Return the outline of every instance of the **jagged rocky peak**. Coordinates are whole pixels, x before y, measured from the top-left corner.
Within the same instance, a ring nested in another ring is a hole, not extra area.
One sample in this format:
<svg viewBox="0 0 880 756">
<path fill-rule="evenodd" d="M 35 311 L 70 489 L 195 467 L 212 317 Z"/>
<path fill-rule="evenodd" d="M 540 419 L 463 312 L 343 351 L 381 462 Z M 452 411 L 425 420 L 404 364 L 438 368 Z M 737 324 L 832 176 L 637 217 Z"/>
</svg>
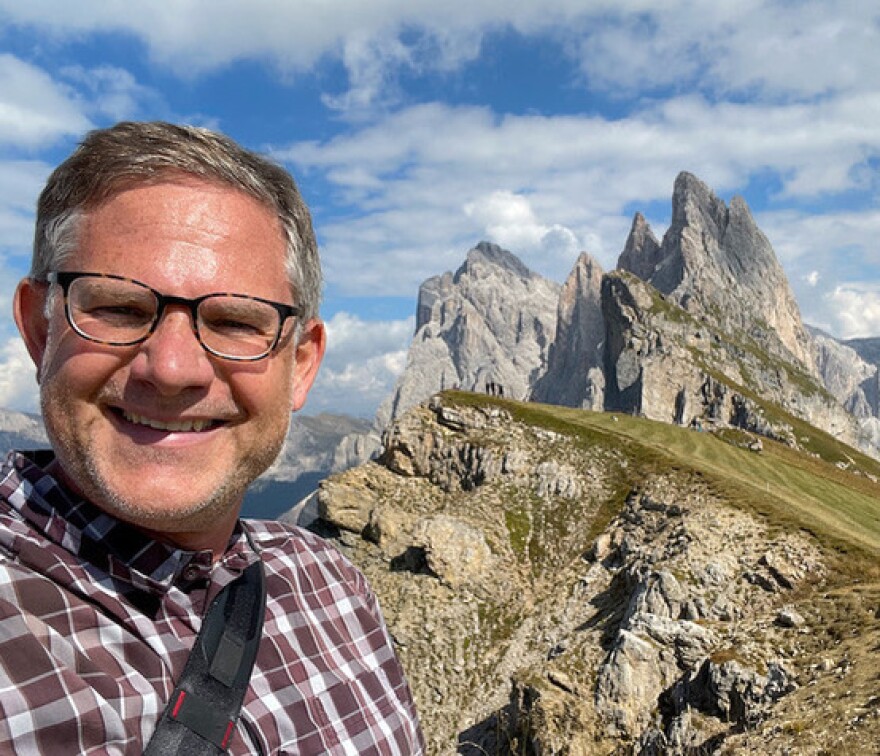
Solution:
<svg viewBox="0 0 880 756">
<path fill-rule="evenodd" d="M 707 185 L 691 174 L 683 172 L 676 179 L 673 191 L 671 224 L 658 248 L 654 237 L 643 218 L 637 217 L 618 264 L 618 268 L 634 273 L 694 315 L 708 318 L 730 334 L 744 333 L 770 353 L 798 363 L 813 372 L 810 339 L 804 327 L 796 301 L 770 242 L 757 226 L 745 201 L 735 196 L 728 207 Z"/>
<path fill-rule="evenodd" d="M 481 268 L 486 265 L 496 268 L 504 269 L 525 280 L 530 279 L 536 275 L 513 254 L 494 243 L 483 241 L 478 244 L 468 252 L 465 262 L 455 274 L 453 281 L 457 282 L 465 275 L 478 275 Z"/>
<path fill-rule="evenodd" d="M 633 223 L 623 251 L 618 262 L 618 268 L 631 271 L 640 278 L 646 281 L 650 280 L 661 260 L 661 246 L 643 215 L 638 211 L 634 217 Z"/>
<path fill-rule="evenodd" d="M 520 399 L 527 396 L 534 381 L 545 370 L 549 346 L 554 334 L 559 285 L 533 272 L 511 253 L 494 244 L 482 242 L 468 252 L 465 261 L 455 273 L 447 272 L 426 280 L 419 289 L 415 335 L 408 354 L 407 366 L 392 395 L 379 410 L 376 423 L 382 428 L 391 419 L 440 390 L 454 388 L 482 391 L 490 383 L 506 396 Z"/>
<path fill-rule="evenodd" d="M 604 381 L 601 368 L 602 356 L 601 351 L 605 330 L 601 307 L 602 268 L 596 260 L 584 251 L 579 257 L 561 290 L 558 304 L 556 334 L 549 352 L 547 370 L 535 384 L 532 397 L 536 401 L 601 410 L 603 405 Z"/>
</svg>

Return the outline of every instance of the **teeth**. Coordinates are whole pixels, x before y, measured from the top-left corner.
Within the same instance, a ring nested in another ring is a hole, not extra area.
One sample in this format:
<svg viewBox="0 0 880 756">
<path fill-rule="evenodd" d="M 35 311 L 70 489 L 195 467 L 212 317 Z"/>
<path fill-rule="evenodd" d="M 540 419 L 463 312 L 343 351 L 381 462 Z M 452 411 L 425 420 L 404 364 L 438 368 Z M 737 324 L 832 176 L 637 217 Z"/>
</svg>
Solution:
<svg viewBox="0 0 880 756">
<path fill-rule="evenodd" d="M 159 430 L 171 432 L 199 432 L 204 430 L 211 424 L 210 420 L 199 419 L 193 420 L 186 420 L 167 422 L 162 422 L 146 417 L 123 411 L 123 415 L 127 421 Z"/>
</svg>

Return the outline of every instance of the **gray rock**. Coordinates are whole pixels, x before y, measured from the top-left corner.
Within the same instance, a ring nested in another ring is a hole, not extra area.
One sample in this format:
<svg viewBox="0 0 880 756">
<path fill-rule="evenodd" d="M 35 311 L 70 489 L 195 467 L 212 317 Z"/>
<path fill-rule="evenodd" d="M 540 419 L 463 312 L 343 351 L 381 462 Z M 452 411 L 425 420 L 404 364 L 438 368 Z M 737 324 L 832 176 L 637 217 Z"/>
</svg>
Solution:
<svg viewBox="0 0 880 756">
<path fill-rule="evenodd" d="M 601 281 L 603 272 L 599 264 L 586 253 L 582 253 L 561 290 L 558 305 L 555 338 L 550 348 L 546 372 L 535 382 L 531 397 L 537 401 L 567 406 L 602 409 L 604 382 L 601 377 L 601 348 L 605 331 L 601 308 Z"/>
<path fill-rule="evenodd" d="M 785 607 L 779 611 L 776 620 L 776 624 L 782 627 L 789 628 L 798 628 L 803 626 L 807 623 L 803 616 L 799 614 L 796 610 L 791 607 Z"/>
<path fill-rule="evenodd" d="M 377 417 L 378 427 L 387 427 L 390 421 L 437 392 L 449 388 L 484 391 L 490 382 L 501 386 L 505 397 L 522 399 L 530 394 L 533 383 L 546 369 L 548 352 L 556 326 L 556 308 L 560 286 L 531 271 L 509 252 L 484 241 L 470 251 L 465 262 L 454 274 L 448 272 L 425 281 L 420 288 L 417 308 L 416 331 L 408 354 L 406 367 L 392 395 L 380 408 Z"/>
<path fill-rule="evenodd" d="M 636 222 L 617 267 L 633 272 L 697 318 L 705 316 L 728 333 L 746 333 L 770 353 L 811 370 L 810 340 L 802 322 L 796 302 L 770 243 L 757 226 L 744 200 L 735 196 L 728 207 L 702 181 L 684 171 L 676 178 L 672 201 L 672 221 L 658 250 L 643 225 Z"/>
</svg>

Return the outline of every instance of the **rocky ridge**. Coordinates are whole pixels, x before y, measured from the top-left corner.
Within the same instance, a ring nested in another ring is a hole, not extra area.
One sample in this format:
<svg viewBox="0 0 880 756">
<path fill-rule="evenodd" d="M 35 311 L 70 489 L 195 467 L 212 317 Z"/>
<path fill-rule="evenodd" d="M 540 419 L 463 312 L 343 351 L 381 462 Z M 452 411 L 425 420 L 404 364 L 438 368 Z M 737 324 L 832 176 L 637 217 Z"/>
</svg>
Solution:
<svg viewBox="0 0 880 756">
<path fill-rule="evenodd" d="M 602 371 L 602 347 L 605 337 L 605 329 L 601 306 L 601 291 L 603 272 L 600 265 L 587 254 L 582 252 L 562 288 L 558 302 L 555 338 L 550 346 L 546 370 L 534 383 L 530 396 L 536 401 L 590 409 L 601 409 L 603 405 L 604 387 L 604 375 Z"/>
<path fill-rule="evenodd" d="M 433 753 L 678 754 L 718 751 L 757 730 L 772 730 L 777 702 L 820 680 L 823 670 L 810 665 L 825 652 L 837 664 L 833 643 L 826 644 L 808 598 L 823 590 L 830 573 L 830 556 L 800 529 L 781 530 L 752 511 L 731 504 L 710 482 L 679 466 L 660 463 L 616 433 L 610 414 L 588 433 L 520 404 L 457 395 L 438 397 L 398 419 L 389 430 L 381 459 L 326 480 L 320 491 L 317 529 L 330 537 L 364 570 L 378 594 L 407 670 Z"/>
<path fill-rule="evenodd" d="M 670 423 L 728 425 L 800 445 L 799 435 L 790 424 L 777 424 L 760 405 L 775 404 L 796 417 L 871 455 L 880 457 L 880 370 L 849 347 L 807 330 L 775 252 L 742 199 L 735 196 L 728 206 L 695 176 L 681 172 L 673 187 L 671 225 L 659 242 L 644 217 L 637 212 L 616 269 L 606 274 L 586 252 L 580 256 L 559 294 L 554 318 L 549 313 L 548 284 L 508 253 L 484 242 L 471 252 L 461 271 L 428 280 L 420 292 L 417 333 L 399 387 L 379 415 L 373 441 L 392 418 L 441 389 L 453 386 L 478 390 L 494 379 L 513 389 L 508 395 L 567 406 L 638 414 Z M 541 310 L 530 316 L 535 300 L 524 293 L 529 288 L 540 293 Z M 521 343 L 518 323 L 539 322 Z M 870 353 L 872 342 L 867 339 L 862 350 Z M 498 317 L 505 309 L 516 316 Z"/>
<path fill-rule="evenodd" d="M 605 410 L 630 413 L 685 426 L 734 426 L 799 447 L 805 444 L 788 422 L 775 420 L 770 405 L 776 405 L 850 445 L 864 445 L 864 437 L 858 422 L 800 363 L 775 358 L 742 331 L 732 333 L 705 317 L 696 317 L 676 306 L 651 286 L 631 274 L 617 271 L 603 278 L 602 305 L 606 329 L 605 352 Z"/>
<path fill-rule="evenodd" d="M 812 370 L 811 345 L 791 289 L 769 241 L 756 224 L 745 201 L 735 196 L 728 206 L 713 193 L 709 187 L 692 174 L 681 172 L 676 179 L 673 190 L 671 223 L 659 245 L 645 222 L 638 215 L 617 266 L 621 270 L 629 270 L 697 318 L 706 318 L 728 334 L 743 334 L 756 341 L 766 353 Z"/>
</svg>

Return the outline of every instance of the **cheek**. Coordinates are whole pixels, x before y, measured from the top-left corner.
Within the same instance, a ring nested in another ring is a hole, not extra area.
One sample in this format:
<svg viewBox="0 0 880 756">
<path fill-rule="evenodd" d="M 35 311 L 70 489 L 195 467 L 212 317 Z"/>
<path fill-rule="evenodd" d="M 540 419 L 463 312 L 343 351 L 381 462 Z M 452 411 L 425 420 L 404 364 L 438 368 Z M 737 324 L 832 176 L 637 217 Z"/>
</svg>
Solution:
<svg viewBox="0 0 880 756">
<path fill-rule="evenodd" d="M 123 354 L 104 351 L 97 344 L 95 348 L 69 331 L 57 340 L 50 340 L 44 353 L 40 371 L 41 394 L 50 394 L 54 409 L 70 419 L 75 415 L 84 420 L 91 415 L 102 397 L 123 395 L 126 382 L 126 361 Z"/>
<path fill-rule="evenodd" d="M 266 370 L 260 373 L 254 372 L 236 371 L 228 377 L 229 386 L 236 403 L 252 417 L 261 419 L 269 425 L 280 415 L 287 415 L 290 411 L 293 382 L 291 378 L 291 368 L 290 361 L 280 361 L 266 366 Z"/>
</svg>

